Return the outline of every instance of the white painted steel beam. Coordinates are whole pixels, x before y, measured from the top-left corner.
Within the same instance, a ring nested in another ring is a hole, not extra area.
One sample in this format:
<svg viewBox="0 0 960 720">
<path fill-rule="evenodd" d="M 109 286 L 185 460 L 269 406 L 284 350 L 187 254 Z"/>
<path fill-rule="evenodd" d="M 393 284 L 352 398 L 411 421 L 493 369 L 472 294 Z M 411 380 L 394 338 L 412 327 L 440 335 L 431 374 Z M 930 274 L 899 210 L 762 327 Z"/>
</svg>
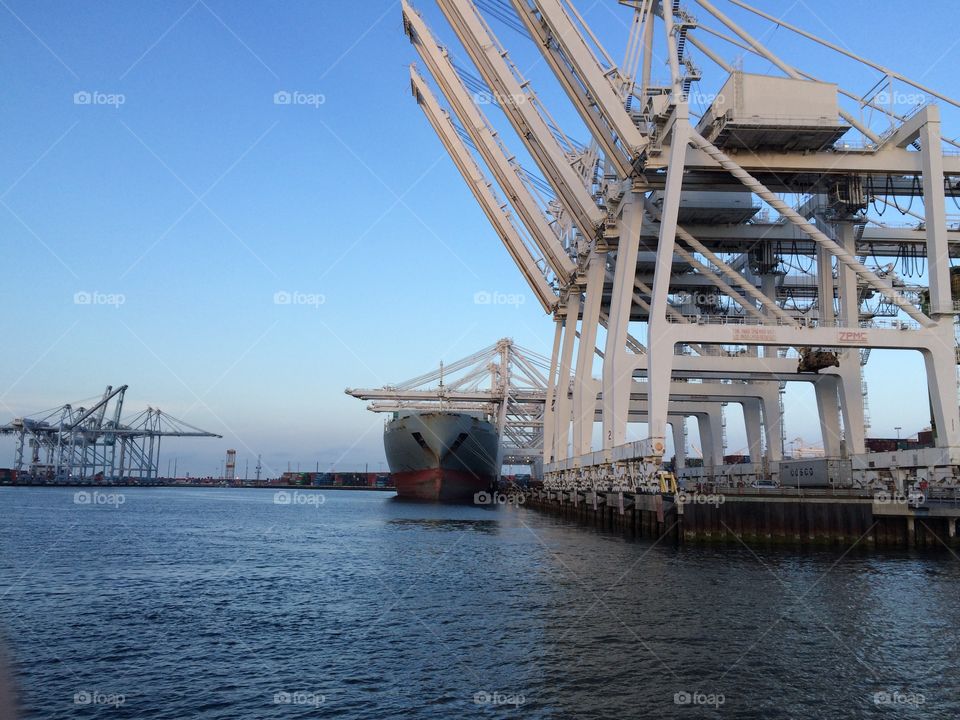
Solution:
<svg viewBox="0 0 960 720">
<path fill-rule="evenodd" d="M 438 5 L 462 42 L 484 80 L 520 138 L 555 191 L 583 236 L 592 240 L 605 217 L 605 212 L 598 206 L 556 139 L 537 108 L 536 99 L 525 80 L 516 76 L 516 71 L 507 59 L 507 54 L 470 0 L 438 0 Z"/>
<path fill-rule="evenodd" d="M 402 0 L 404 23 L 412 42 L 482 157 L 562 284 L 570 278 L 576 267 L 559 241 L 557 232 L 546 217 L 520 175 L 523 171 L 514 164 L 456 72 L 445 49 L 439 46 L 419 14 L 411 8 L 407 0 Z"/>
<path fill-rule="evenodd" d="M 491 183 L 486 179 L 457 133 L 449 118 L 441 108 L 429 88 L 412 66 L 410 74 L 414 96 L 479 204 L 546 313 L 552 312 L 558 302 L 556 293 L 546 280 L 540 268 L 503 205 L 496 197 Z"/>
<path fill-rule="evenodd" d="M 623 100 L 609 80 L 610 72 L 602 69 L 593 53 L 563 8 L 556 0 L 529 0 L 510 0 L 576 109 L 609 160 L 616 168 L 621 177 L 628 177 L 633 171 L 633 166 L 649 144 L 649 140 L 634 123 L 624 106 Z"/>
</svg>

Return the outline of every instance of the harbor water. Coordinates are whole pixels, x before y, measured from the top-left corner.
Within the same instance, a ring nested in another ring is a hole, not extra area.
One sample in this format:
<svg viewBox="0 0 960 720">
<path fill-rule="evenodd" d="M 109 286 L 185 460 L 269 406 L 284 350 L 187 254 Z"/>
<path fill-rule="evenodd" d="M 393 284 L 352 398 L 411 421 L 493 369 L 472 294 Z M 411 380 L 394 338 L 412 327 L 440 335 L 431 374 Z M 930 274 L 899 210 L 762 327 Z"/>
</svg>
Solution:
<svg viewBox="0 0 960 720">
<path fill-rule="evenodd" d="M 380 492 L 194 488 L 32 488 L 0 487 L 0 629 L 23 718 L 36 718 L 431 718 L 512 715 L 528 718 L 722 717 L 755 718 L 958 717 L 960 711 L 960 560 L 950 552 L 868 551 L 860 547 L 807 550 L 742 545 L 678 547 L 594 530 L 514 504 L 465 506 L 406 503 Z"/>
</svg>

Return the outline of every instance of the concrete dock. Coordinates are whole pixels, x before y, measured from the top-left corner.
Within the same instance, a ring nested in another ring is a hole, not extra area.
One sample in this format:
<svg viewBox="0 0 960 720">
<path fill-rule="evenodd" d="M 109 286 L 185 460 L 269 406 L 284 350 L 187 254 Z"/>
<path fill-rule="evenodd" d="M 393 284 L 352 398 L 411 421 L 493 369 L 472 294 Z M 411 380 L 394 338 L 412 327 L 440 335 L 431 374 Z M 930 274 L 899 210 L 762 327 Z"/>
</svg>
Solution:
<svg viewBox="0 0 960 720">
<path fill-rule="evenodd" d="M 854 543 L 874 547 L 899 547 L 941 549 L 957 547 L 957 520 L 960 515 L 960 500 L 956 496 L 927 498 L 921 503 L 908 503 L 906 498 L 882 494 L 866 495 L 857 491 L 776 489 L 726 488 L 712 493 L 649 493 L 532 490 L 526 496 L 526 506 L 595 527 L 620 532 L 633 537 L 662 538 L 678 543 L 759 542 L 784 545 L 848 547 Z"/>
</svg>

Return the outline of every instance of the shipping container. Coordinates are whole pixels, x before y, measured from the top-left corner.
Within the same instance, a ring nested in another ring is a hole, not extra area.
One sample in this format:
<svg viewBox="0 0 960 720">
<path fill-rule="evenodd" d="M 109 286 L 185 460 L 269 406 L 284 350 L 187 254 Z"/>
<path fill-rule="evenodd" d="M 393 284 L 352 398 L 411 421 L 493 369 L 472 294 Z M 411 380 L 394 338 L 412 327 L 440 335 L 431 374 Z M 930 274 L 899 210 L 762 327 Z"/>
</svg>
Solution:
<svg viewBox="0 0 960 720">
<path fill-rule="evenodd" d="M 852 486 L 852 466 L 851 461 L 837 458 L 810 458 L 785 460 L 780 463 L 780 485 L 784 487 L 834 488 L 843 488 Z"/>
</svg>

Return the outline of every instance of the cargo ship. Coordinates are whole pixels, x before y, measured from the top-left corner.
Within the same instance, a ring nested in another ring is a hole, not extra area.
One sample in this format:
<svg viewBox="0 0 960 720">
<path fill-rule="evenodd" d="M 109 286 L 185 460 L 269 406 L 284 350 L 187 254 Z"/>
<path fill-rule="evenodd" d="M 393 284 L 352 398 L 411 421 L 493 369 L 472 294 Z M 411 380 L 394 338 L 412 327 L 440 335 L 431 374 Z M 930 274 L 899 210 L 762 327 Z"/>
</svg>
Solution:
<svg viewBox="0 0 960 720">
<path fill-rule="evenodd" d="M 495 425 L 482 414 L 437 410 L 433 411 L 407 411 L 398 413 L 385 425 L 384 442 L 387 461 L 400 498 L 444 502 L 473 502 L 475 494 L 493 488 L 497 479 L 498 471 L 497 465 L 499 438 Z"/>
</svg>

